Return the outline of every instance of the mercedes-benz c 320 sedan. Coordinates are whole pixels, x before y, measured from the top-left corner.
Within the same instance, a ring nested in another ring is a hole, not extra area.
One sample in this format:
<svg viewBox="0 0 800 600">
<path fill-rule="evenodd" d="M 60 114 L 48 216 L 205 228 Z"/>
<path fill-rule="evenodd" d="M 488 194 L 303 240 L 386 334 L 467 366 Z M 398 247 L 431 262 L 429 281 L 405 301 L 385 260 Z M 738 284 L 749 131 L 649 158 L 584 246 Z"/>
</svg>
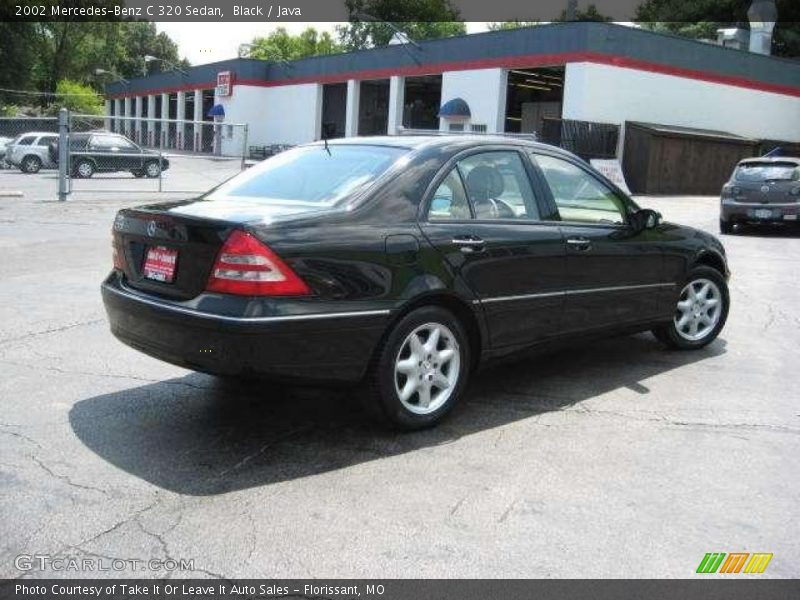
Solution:
<svg viewBox="0 0 800 600">
<path fill-rule="evenodd" d="M 478 364 L 519 350 L 570 337 L 650 330 L 669 347 L 695 350 L 715 340 L 726 320 L 729 304 L 726 255 L 721 243 L 711 234 L 662 221 L 659 213 L 642 208 L 576 156 L 546 145 L 500 137 L 399 137 L 345 139 L 299 147 L 263 162 L 196 199 L 119 211 L 113 227 L 113 270 L 101 287 L 113 334 L 123 342 L 147 354 L 190 369 L 223 376 L 363 384 L 365 401 L 371 412 L 396 428 L 413 429 L 436 424 L 453 408 L 466 387 L 469 374 Z"/>
</svg>

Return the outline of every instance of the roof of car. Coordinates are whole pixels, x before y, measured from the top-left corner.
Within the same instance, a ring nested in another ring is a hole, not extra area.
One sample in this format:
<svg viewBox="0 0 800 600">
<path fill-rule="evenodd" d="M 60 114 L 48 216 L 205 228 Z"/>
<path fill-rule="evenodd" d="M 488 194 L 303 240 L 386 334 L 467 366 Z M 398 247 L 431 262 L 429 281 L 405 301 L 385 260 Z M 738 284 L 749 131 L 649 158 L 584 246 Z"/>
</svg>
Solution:
<svg viewBox="0 0 800 600">
<path fill-rule="evenodd" d="M 739 164 L 758 163 L 784 163 L 788 162 L 800 166 L 800 157 L 775 156 L 753 157 L 744 159 L 739 162 Z"/>
<path fill-rule="evenodd" d="M 330 145 L 370 145 L 414 149 L 419 149 L 433 147 L 461 146 L 476 145 L 494 145 L 501 144 L 522 145 L 534 148 L 553 150 L 560 153 L 569 154 L 563 150 L 554 146 L 540 143 L 524 137 L 485 134 L 457 134 L 453 135 L 409 135 L 387 136 L 360 136 L 327 140 Z M 319 141 L 314 144 L 321 144 L 325 141 Z"/>
</svg>

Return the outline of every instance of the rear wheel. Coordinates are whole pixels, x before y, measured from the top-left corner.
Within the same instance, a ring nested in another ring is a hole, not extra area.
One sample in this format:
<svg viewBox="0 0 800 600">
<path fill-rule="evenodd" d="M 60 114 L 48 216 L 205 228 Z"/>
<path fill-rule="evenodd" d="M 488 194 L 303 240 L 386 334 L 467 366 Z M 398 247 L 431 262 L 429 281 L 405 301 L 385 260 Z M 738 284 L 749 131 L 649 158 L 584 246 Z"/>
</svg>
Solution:
<svg viewBox="0 0 800 600">
<path fill-rule="evenodd" d="M 412 430 L 430 427 L 440 422 L 459 400 L 467 383 L 470 361 L 469 341 L 462 325 L 454 315 L 445 309 L 431 306 L 418 309 L 405 316 L 391 331 L 379 350 L 369 375 L 367 393 L 364 399 L 366 407 L 372 415 L 385 424 L 397 429 Z"/>
<path fill-rule="evenodd" d="M 95 171 L 95 166 L 93 162 L 89 160 L 83 159 L 78 161 L 75 165 L 74 170 L 76 176 L 80 178 L 91 178 Z"/>
<path fill-rule="evenodd" d="M 729 293 L 725 280 L 717 270 L 707 266 L 698 266 L 691 271 L 680 294 L 672 321 L 652 330 L 654 335 L 661 341 L 673 348 L 683 350 L 700 348 L 712 342 L 723 328 L 729 311 Z"/>
<path fill-rule="evenodd" d="M 36 156 L 27 156 L 23 158 L 20 169 L 25 173 L 32 174 L 38 173 L 41 168 L 42 164 L 41 159 Z"/>
<path fill-rule="evenodd" d="M 155 161 L 151 161 L 145 165 L 144 170 L 145 175 L 149 178 L 155 178 L 160 176 L 161 170 L 159 163 Z"/>
<path fill-rule="evenodd" d="M 720 219 L 719 227 L 722 234 L 729 234 L 733 233 L 733 223 Z"/>
</svg>

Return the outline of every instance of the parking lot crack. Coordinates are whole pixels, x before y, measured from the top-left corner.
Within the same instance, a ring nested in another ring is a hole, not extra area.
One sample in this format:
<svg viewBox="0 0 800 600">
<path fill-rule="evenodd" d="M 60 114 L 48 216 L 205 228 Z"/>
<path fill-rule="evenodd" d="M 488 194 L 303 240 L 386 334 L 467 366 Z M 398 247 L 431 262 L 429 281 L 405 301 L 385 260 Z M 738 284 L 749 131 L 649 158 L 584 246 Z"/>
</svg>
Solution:
<svg viewBox="0 0 800 600">
<path fill-rule="evenodd" d="M 0 427 L 5 428 L 2 430 L 0 430 L 0 434 L 8 435 L 15 438 L 20 439 L 34 445 L 38 448 L 42 448 L 40 444 L 35 440 L 24 434 L 14 431 L 9 429 L 16 426 L 4 423 L 0 423 Z"/>
<path fill-rule="evenodd" d="M 56 473 L 42 461 L 38 457 L 32 456 L 31 458 L 38 466 L 52 477 L 68 484 L 69 486 L 84 490 L 98 492 L 108 497 L 108 492 L 103 489 L 74 482 L 70 477 Z"/>
<path fill-rule="evenodd" d="M 54 333 L 58 333 L 79 327 L 90 325 L 92 325 L 103 322 L 106 319 L 98 318 L 80 322 L 67 324 L 62 326 L 47 329 L 39 331 L 30 332 L 19 336 L 0 340 L 0 345 L 4 345 L 26 340 L 37 337 Z"/>
</svg>

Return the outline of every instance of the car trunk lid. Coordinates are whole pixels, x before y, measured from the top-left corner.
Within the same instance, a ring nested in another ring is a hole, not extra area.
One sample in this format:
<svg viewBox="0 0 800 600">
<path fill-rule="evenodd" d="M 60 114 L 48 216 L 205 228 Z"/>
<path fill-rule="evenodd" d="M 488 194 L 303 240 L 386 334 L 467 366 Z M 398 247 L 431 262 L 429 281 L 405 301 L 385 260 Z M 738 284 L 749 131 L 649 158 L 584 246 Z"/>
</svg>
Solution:
<svg viewBox="0 0 800 600">
<path fill-rule="evenodd" d="M 210 274 L 220 250 L 234 229 L 245 229 L 249 226 L 267 224 L 308 215 L 320 211 L 298 203 L 282 204 L 229 201 L 211 201 L 201 199 L 123 210 L 118 213 L 113 226 L 113 242 L 128 284 L 133 288 L 179 300 L 187 300 L 195 297 L 206 289 Z M 168 269 L 173 260 L 174 276 L 157 278 L 161 267 Z"/>
</svg>

